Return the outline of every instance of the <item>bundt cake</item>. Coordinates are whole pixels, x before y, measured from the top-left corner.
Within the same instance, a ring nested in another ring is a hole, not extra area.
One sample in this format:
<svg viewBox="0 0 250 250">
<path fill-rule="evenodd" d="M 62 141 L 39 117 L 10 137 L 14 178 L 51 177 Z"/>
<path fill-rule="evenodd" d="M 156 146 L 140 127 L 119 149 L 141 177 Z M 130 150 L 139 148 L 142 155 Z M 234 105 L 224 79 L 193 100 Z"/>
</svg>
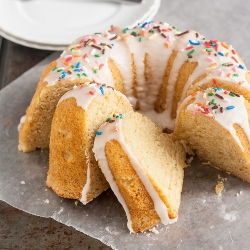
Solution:
<svg viewBox="0 0 250 250">
<path fill-rule="evenodd" d="M 250 138 L 250 104 L 243 96 L 221 88 L 208 88 L 208 89 L 196 92 L 186 98 L 182 103 L 179 109 L 174 132 L 174 136 L 193 150 L 198 156 L 202 160 L 219 169 L 223 170 L 250 182 L 250 146 L 249 142 Z"/>
<path fill-rule="evenodd" d="M 131 29 L 123 29 L 112 26 L 108 32 L 99 32 L 79 38 L 62 53 L 60 57 L 46 68 L 41 78 L 34 96 L 26 112 L 26 118 L 20 126 L 19 150 L 25 152 L 48 147 L 51 122 L 56 105 L 61 96 L 75 85 L 93 81 L 112 86 L 126 95 L 135 109 L 149 117 L 162 129 L 173 131 L 178 104 L 185 98 L 188 91 L 192 92 L 212 86 L 221 87 L 242 95 L 250 102 L 249 89 L 249 77 L 244 64 L 231 45 L 215 40 L 209 40 L 195 31 L 189 31 L 181 32 L 165 23 L 157 22 L 146 22 Z"/>
<path fill-rule="evenodd" d="M 145 230 L 153 226 L 160 220 L 163 224 L 168 224 L 176 220 L 180 203 L 185 163 L 185 152 L 183 146 L 178 142 L 173 141 L 171 135 L 164 133 L 148 118 L 136 112 L 132 111 L 124 114 L 119 114 L 114 117 L 109 117 L 103 125 L 97 130 L 93 149 L 95 156 L 102 171 L 126 213 L 128 221 L 127 225 L 131 232 L 136 232 Z"/>
<path fill-rule="evenodd" d="M 50 143 L 49 164 L 49 168 L 46 185 L 54 190 L 54 192 L 63 197 L 68 198 L 79 199 L 85 204 L 90 201 L 104 191 L 109 187 L 95 160 L 92 150 L 96 131 L 106 118 L 114 112 L 126 112 L 132 110 L 132 106 L 124 95 L 110 87 L 94 83 L 86 83 L 77 87 L 63 95 L 58 104 L 52 121 Z"/>
</svg>

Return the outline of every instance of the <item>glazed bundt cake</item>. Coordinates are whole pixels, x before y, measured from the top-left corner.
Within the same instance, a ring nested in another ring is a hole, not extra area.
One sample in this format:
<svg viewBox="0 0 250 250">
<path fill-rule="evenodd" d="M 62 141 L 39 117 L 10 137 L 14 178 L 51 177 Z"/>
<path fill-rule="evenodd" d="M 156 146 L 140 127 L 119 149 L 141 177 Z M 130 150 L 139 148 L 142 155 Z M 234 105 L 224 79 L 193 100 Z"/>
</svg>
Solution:
<svg viewBox="0 0 250 250">
<path fill-rule="evenodd" d="M 125 112 L 132 110 L 132 106 L 124 95 L 112 88 L 100 84 L 92 83 L 88 84 L 85 84 L 75 88 L 63 95 L 58 104 L 52 121 L 50 143 L 49 168 L 46 185 L 54 190 L 54 192 L 63 197 L 68 198 L 79 199 L 85 204 L 107 189 L 109 186 L 99 168 L 93 154 L 92 149 L 94 141 L 95 133 L 98 128 L 108 116 L 118 111 Z"/>
<path fill-rule="evenodd" d="M 124 114 L 119 114 L 114 117 L 109 117 L 103 125 L 97 131 L 93 151 L 100 167 L 115 194 L 126 212 L 128 221 L 127 225 L 131 232 L 136 232 L 145 230 L 153 226 L 160 220 L 165 224 L 173 222 L 177 217 L 180 204 L 182 188 L 186 154 L 182 145 L 178 142 L 173 141 L 171 135 L 165 134 L 148 118 L 136 112 L 132 111 Z"/>
<path fill-rule="evenodd" d="M 209 88 L 209 89 L 193 93 L 183 101 L 179 109 L 174 134 L 177 139 L 181 140 L 197 154 L 200 159 L 219 169 L 223 170 L 250 182 L 250 146 L 249 142 L 250 138 L 250 103 L 242 96 L 232 92 L 219 88 Z"/>
<path fill-rule="evenodd" d="M 75 85 L 93 81 L 112 86 L 126 95 L 135 109 L 149 117 L 161 128 L 172 131 L 174 128 L 177 106 L 186 97 L 186 93 L 209 87 L 221 87 L 242 95 L 250 101 L 249 90 L 249 77 L 244 64 L 231 45 L 215 40 L 209 40 L 195 31 L 189 31 L 181 32 L 165 23 L 157 22 L 145 22 L 132 29 L 113 27 L 107 32 L 97 33 L 79 38 L 63 52 L 59 59 L 51 63 L 45 70 L 41 78 L 34 96 L 26 112 L 26 118 L 20 126 L 19 150 L 25 152 L 48 147 L 51 122 L 56 105 L 61 96 Z"/>
</svg>

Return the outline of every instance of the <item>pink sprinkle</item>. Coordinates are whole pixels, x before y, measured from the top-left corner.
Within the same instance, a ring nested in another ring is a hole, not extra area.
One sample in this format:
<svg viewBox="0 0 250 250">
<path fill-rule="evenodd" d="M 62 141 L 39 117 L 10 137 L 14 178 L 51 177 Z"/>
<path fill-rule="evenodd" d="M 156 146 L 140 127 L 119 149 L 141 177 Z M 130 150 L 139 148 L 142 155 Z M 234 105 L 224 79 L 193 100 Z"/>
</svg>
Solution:
<svg viewBox="0 0 250 250">
<path fill-rule="evenodd" d="M 222 71 L 221 70 L 219 76 L 222 77 L 226 74 Z"/>
<path fill-rule="evenodd" d="M 84 85 L 80 85 L 80 89 L 83 89 L 84 87 Z"/>
<path fill-rule="evenodd" d="M 66 59 L 71 57 L 72 59 L 72 55 L 65 55 L 64 59 L 65 58 Z"/>
<path fill-rule="evenodd" d="M 239 71 L 238 70 L 236 66 L 233 66 L 233 71 L 235 72 Z"/>
<path fill-rule="evenodd" d="M 87 40 L 93 38 L 89 35 L 87 36 L 85 36 L 84 39 Z"/>
<path fill-rule="evenodd" d="M 168 42 L 169 41 L 171 41 L 171 36 L 169 34 L 167 37 Z"/>
<path fill-rule="evenodd" d="M 92 91 L 89 91 L 90 96 L 91 95 L 92 95 L 96 94 Z"/>
<path fill-rule="evenodd" d="M 108 124 L 108 122 L 106 122 L 102 125 L 107 126 Z"/>
<path fill-rule="evenodd" d="M 207 57 L 208 60 L 212 62 L 214 62 L 214 59 L 210 58 L 212 57 Z"/>
<path fill-rule="evenodd" d="M 101 34 L 95 34 L 96 37 L 101 37 Z"/>
<path fill-rule="evenodd" d="M 200 107 L 198 107 L 194 110 L 193 115 L 196 115 L 197 113 L 200 109 Z"/>
<path fill-rule="evenodd" d="M 100 62 L 97 60 L 95 61 L 98 66 L 100 66 Z"/>
<path fill-rule="evenodd" d="M 82 68 L 83 72 L 87 73 L 86 67 L 83 66 Z"/>
<path fill-rule="evenodd" d="M 82 39 L 78 42 L 80 43 L 84 43 L 85 41 L 85 39 Z"/>
</svg>

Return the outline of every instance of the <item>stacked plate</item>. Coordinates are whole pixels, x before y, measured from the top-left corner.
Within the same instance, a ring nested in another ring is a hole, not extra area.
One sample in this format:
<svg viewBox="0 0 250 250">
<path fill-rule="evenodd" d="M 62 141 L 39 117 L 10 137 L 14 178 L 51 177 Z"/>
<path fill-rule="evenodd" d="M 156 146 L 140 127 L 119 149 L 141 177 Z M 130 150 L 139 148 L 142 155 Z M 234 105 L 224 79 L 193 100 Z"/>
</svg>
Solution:
<svg viewBox="0 0 250 250">
<path fill-rule="evenodd" d="M 112 25 L 124 27 L 132 27 L 136 25 L 140 22 L 149 21 L 153 19 L 160 6 L 161 0 L 146 0 L 142 3 L 138 4 L 127 4 L 116 2 L 107 1 L 65 0 L 0 0 L 0 34 L 7 39 L 19 44 L 34 48 L 50 50 L 62 50 L 74 40 L 79 37 L 89 33 L 99 32 L 107 30 Z"/>
</svg>

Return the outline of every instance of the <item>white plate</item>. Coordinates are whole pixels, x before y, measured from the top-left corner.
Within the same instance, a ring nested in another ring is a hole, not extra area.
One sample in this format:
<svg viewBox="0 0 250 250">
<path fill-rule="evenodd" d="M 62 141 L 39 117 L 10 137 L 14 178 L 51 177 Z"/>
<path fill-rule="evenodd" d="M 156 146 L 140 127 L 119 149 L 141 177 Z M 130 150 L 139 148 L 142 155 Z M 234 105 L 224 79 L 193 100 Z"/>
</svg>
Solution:
<svg viewBox="0 0 250 250">
<path fill-rule="evenodd" d="M 38 48 L 40 47 L 50 47 L 54 50 L 60 50 L 70 43 L 78 37 L 84 34 L 107 30 L 108 27 L 113 24 L 120 26 L 129 27 L 133 26 L 140 22 L 153 18 L 160 6 L 160 0 L 147 0 L 142 4 L 137 4 L 127 5 L 118 3 L 106 2 L 102 2 L 94 3 L 89 1 L 77 0 L 7 0 L 0 0 L 0 32 L 4 37 L 27 46 Z"/>
</svg>

